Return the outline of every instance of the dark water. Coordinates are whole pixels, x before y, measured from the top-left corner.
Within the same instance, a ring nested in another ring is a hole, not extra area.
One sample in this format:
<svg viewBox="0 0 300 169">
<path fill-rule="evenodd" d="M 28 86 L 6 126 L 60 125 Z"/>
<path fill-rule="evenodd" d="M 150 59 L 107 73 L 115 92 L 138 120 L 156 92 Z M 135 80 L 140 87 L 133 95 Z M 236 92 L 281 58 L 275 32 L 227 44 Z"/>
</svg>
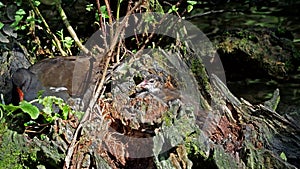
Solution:
<svg viewBox="0 0 300 169">
<path fill-rule="evenodd" d="M 275 80 L 267 79 L 245 79 L 247 80 L 240 81 L 228 82 L 227 85 L 233 94 L 239 98 L 243 98 L 247 100 L 253 104 L 260 104 L 268 100 L 272 97 L 274 91 L 277 87 L 280 91 L 280 102 L 277 109 L 277 112 L 282 115 L 287 114 L 294 116 L 300 115 L 300 83 L 282 82 L 276 82 Z"/>
<path fill-rule="evenodd" d="M 209 36 L 210 35 L 220 30 L 224 30 L 234 28 L 247 28 L 256 26 L 260 26 L 270 28 L 278 28 L 285 29 L 291 32 L 291 33 L 294 38 L 294 42 L 299 51 L 300 47 L 300 1 L 292 0 L 287 1 L 269 1 L 270 3 L 265 6 L 262 6 L 259 10 L 252 8 L 247 12 L 224 12 L 216 13 L 190 19 L 190 21 L 196 25 L 205 33 Z M 298 82 L 281 81 L 279 82 L 273 79 L 245 79 L 241 81 L 229 81 L 227 84 L 230 90 L 239 98 L 241 97 L 249 101 L 254 104 L 262 103 L 271 98 L 273 93 L 276 88 L 280 89 L 281 100 L 277 112 L 283 115 L 288 114 L 294 116 L 300 116 L 300 80 L 297 80 Z M 233 11 L 231 10 L 247 9 L 236 4 L 226 3 L 221 7 L 217 7 L 213 10 L 217 11 L 224 9 Z"/>
<path fill-rule="evenodd" d="M 204 33 L 208 34 L 224 29 L 247 27 L 259 26 L 271 28 L 279 28 L 286 29 L 292 32 L 295 42 L 300 46 L 300 0 L 273 1 L 269 0 L 270 3 L 258 9 L 255 7 L 243 6 L 239 3 L 225 3 L 224 5 L 218 6 L 213 9 L 202 10 L 204 12 L 208 12 L 208 14 L 203 16 L 190 19 L 190 21 L 199 27 Z M 231 11 L 239 11 L 237 12 L 229 12 Z M 216 12 L 210 12 L 214 10 Z"/>
</svg>

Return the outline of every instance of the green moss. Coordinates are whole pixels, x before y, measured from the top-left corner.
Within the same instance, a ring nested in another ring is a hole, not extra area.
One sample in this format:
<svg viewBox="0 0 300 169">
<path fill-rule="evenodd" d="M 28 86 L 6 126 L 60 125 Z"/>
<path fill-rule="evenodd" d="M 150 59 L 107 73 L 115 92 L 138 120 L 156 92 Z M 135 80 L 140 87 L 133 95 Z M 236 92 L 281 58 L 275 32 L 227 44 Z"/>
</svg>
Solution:
<svg viewBox="0 0 300 169">
<path fill-rule="evenodd" d="M 37 153 L 38 149 L 34 148 L 26 143 L 23 135 L 17 133 L 8 129 L 4 120 L 3 118 L 0 123 L 0 168 L 8 168 L 15 169 L 32 168 L 37 162 Z"/>
<path fill-rule="evenodd" d="M 172 120 L 173 122 L 172 117 L 172 112 L 170 111 L 166 111 L 163 115 L 163 121 L 164 121 L 166 126 L 169 127 L 172 125 Z"/>
</svg>

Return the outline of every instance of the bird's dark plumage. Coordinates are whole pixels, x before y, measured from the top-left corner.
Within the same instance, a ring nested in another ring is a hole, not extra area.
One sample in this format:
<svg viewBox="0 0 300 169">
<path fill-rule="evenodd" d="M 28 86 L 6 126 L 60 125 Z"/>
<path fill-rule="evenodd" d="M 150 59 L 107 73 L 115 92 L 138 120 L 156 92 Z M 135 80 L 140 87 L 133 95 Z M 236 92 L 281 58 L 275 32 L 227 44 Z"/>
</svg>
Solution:
<svg viewBox="0 0 300 169">
<path fill-rule="evenodd" d="M 29 69 L 22 68 L 18 69 L 12 76 L 13 87 L 12 96 L 13 94 L 12 100 L 14 104 L 18 104 L 19 101 L 24 100 L 30 101 L 37 98 L 39 91 L 42 91 L 43 95 L 41 96 L 56 96 L 61 98 L 66 101 L 70 98 L 83 98 L 86 93 L 88 88 L 93 86 L 92 81 L 94 77 L 93 66 L 93 62 L 91 62 L 89 58 L 85 57 L 58 57 L 56 58 L 51 58 L 43 60 L 33 65 Z M 88 102 L 89 98 L 90 97 L 86 97 L 84 102 Z"/>
</svg>

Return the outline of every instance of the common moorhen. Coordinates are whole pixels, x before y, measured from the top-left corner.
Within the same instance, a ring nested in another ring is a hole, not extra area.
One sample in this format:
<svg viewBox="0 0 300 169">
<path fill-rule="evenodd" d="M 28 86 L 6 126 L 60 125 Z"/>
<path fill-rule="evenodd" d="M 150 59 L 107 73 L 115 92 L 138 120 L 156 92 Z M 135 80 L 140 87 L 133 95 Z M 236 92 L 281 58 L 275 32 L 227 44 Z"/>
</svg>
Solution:
<svg viewBox="0 0 300 169">
<path fill-rule="evenodd" d="M 13 88 L 13 103 L 18 105 L 18 102 L 23 100 L 30 101 L 37 98 L 39 91 L 43 91 L 41 96 L 56 96 L 68 101 L 69 98 L 80 98 L 82 101 L 84 106 L 80 109 L 85 109 L 92 93 L 94 85 L 95 72 L 93 68 L 95 63 L 94 59 L 87 57 L 72 56 L 70 57 L 63 57 L 49 58 L 41 61 L 33 65 L 27 69 L 21 68 L 16 71 L 12 76 Z"/>
</svg>

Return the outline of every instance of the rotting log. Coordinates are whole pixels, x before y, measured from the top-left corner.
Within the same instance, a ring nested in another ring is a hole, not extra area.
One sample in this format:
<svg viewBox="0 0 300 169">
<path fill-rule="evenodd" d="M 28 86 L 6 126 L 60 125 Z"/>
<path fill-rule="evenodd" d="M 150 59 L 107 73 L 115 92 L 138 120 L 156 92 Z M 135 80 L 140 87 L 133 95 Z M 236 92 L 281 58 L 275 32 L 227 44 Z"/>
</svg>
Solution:
<svg viewBox="0 0 300 169">
<path fill-rule="evenodd" d="M 129 112 L 119 111 L 125 110 L 113 104 L 121 104 L 108 99 L 100 101 L 96 108 L 98 110 L 103 110 L 101 114 L 94 112 L 88 121 L 84 123 L 82 131 L 78 134 L 77 139 L 71 159 L 71 168 L 85 167 L 110 168 L 139 168 L 143 167 L 152 168 L 207 168 L 211 167 L 216 168 L 296 168 L 293 164 L 297 165 L 300 156 L 299 152 L 299 126 L 295 120 L 284 117 L 280 115 L 270 108 L 261 104 L 257 105 L 253 105 L 243 99 L 238 99 L 234 96 L 217 76 L 212 75 L 211 80 L 211 89 L 210 93 L 211 103 L 209 107 L 196 113 L 189 111 L 189 106 L 179 108 L 178 102 L 173 102 L 170 106 L 172 111 L 163 111 L 153 116 L 132 116 Z M 53 145 L 64 145 L 65 148 L 60 148 L 64 153 L 70 142 L 63 141 L 69 138 L 73 138 L 74 128 L 70 127 L 71 121 L 58 121 L 53 131 L 57 135 L 56 139 L 51 141 Z M 147 155 L 137 158 L 131 158 L 132 153 L 143 154 Z M 126 102 L 129 100 L 122 96 L 116 100 Z M 138 142 L 140 138 L 145 139 L 145 142 Z M 163 149 L 167 144 L 170 149 Z M 66 133 L 61 136 L 57 133 Z M 152 156 L 148 156 L 149 151 Z"/>
</svg>

